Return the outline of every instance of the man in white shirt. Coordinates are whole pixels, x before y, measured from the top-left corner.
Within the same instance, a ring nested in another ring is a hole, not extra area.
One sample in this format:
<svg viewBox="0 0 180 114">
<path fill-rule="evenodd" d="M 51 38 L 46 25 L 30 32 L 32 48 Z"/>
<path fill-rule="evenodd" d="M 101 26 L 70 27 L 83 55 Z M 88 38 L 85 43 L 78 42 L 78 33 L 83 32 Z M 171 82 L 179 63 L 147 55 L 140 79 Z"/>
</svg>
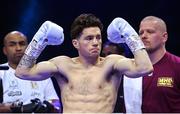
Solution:
<svg viewBox="0 0 180 114">
<path fill-rule="evenodd" d="M 49 78 L 45 80 L 41 81 L 32 81 L 22 80 L 18 78 L 14 75 L 15 71 L 16 68 L 20 60 L 23 55 L 26 48 L 28 44 L 27 39 L 25 35 L 18 31 L 12 31 L 5 36 L 4 41 L 3 53 L 7 56 L 8 62 L 0 66 L 7 66 L 10 68 L 7 70 L 1 70 L 0 73 L 0 78 L 2 79 L 3 91 L 3 101 L 1 105 L 0 103 L 0 112 L 51 112 L 61 112 L 60 103 L 60 102 L 55 90 L 51 79 Z"/>
</svg>

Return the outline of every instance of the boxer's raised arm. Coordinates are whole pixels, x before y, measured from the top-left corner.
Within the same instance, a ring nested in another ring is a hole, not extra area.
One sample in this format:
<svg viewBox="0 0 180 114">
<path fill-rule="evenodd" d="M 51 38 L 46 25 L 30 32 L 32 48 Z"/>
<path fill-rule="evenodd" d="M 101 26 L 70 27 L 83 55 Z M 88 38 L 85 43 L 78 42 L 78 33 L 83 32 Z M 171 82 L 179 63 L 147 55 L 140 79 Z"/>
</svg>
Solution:
<svg viewBox="0 0 180 114">
<path fill-rule="evenodd" d="M 35 65 L 36 60 L 47 45 L 59 45 L 63 43 L 64 39 L 63 28 L 54 23 L 50 22 L 51 21 L 47 21 L 43 23 L 37 32 L 34 36 L 32 40 L 25 51 L 25 53 L 21 60 L 16 69 L 15 75 L 20 78 L 24 79 L 33 80 L 40 80 L 48 78 L 49 74 L 55 72 L 53 71 L 57 70 L 56 65 L 52 63 L 54 62 L 48 61 L 41 62 Z"/>
<path fill-rule="evenodd" d="M 148 55 L 145 49 L 145 47 L 143 43 L 140 38 L 136 32 L 127 21 L 121 18 L 115 18 L 108 27 L 107 32 L 108 38 L 111 42 L 118 43 L 126 43 L 134 55 L 134 59 L 130 59 L 126 58 L 122 59 L 119 59 L 118 62 L 115 62 L 114 67 L 116 69 L 120 71 L 124 74 L 130 77 L 137 77 L 149 74 L 150 73 L 153 71 L 153 67 Z"/>
</svg>

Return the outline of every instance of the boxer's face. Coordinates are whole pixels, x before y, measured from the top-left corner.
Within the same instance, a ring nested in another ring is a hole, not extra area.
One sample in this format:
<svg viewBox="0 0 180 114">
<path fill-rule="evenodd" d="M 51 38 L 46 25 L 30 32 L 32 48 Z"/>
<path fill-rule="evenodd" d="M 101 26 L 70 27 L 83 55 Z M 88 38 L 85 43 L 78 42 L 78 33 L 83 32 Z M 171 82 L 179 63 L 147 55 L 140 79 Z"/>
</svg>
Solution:
<svg viewBox="0 0 180 114">
<path fill-rule="evenodd" d="M 147 51 L 149 52 L 153 52 L 157 50 L 162 48 L 164 46 L 167 39 L 167 33 L 163 32 L 162 32 L 157 23 L 157 21 L 150 21 L 146 20 L 146 21 L 141 22 L 139 32 L 139 34 L 145 46 Z"/>
<path fill-rule="evenodd" d="M 79 38 L 75 39 L 73 45 L 76 46 L 74 47 L 78 49 L 79 53 L 80 54 L 84 56 L 99 56 L 101 50 L 102 40 L 101 32 L 99 28 L 97 27 L 87 27 L 89 28 L 85 28 L 82 32 L 82 33 Z"/>
<path fill-rule="evenodd" d="M 9 62 L 14 64 L 18 64 L 21 58 L 22 57 L 27 46 L 27 41 L 26 37 L 21 35 L 22 34 L 18 34 L 14 33 L 16 34 L 10 34 L 7 38 L 6 36 L 5 43 L 3 49 L 4 54 L 7 56 Z"/>
</svg>

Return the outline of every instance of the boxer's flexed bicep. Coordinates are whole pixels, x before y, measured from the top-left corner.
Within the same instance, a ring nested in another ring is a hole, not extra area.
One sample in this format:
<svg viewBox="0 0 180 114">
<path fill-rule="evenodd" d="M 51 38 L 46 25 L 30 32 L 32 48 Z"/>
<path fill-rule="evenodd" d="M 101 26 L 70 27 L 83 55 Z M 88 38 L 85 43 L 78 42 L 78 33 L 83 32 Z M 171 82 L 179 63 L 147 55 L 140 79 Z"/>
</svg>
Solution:
<svg viewBox="0 0 180 114">
<path fill-rule="evenodd" d="M 146 66 L 145 67 L 146 64 L 143 64 L 139 62 L 139 64 L 136 63 L 135 60 L 136 59 L 127 58 L 123 57 L 125 58 L 118 59 L 117 58 L 113 68 L 117 70 L 122 74 L 127 76 L 128 77 L 132 78 L 136 78 L 148 75 L 148 74 L 152 72 L 151 71 L 150 69 L 149 72 L 147 72 L 148 70 Z M 142 64 L 142 65 L 138 65 L 140 64 Z M 144 65 L 144 67 L 142 67 L 143 65 Z"/>
<path fill-rule="evenodd" d="M 126 67 L 127 66 L 125 66 L 122 64 L 121 64 L 124 60 L 125 59 L 126 59 L 124 56 L 115 54 L 111 54 L 107 56 L 105 60 L 106 66 L 108 70 L 111 70 L 108 72 L 111 72 L 115 70 L 115 71 L 119 71 L 119 73 L 122 73 L 122 75 Z"/>
<path fill-rule="evenodd" d="M 42 61 L 44 62 L 40 62 L 34 65 L 32 66 L 34 67 L 28 68 L 24 68 L 26 69 L 20 68 L 22 69 L 17 69 L 15 75 L 16 73 L 16 76 L 22 79 L 29 80 L 33 80 L 37 81 L 40 80 L 44 80 L 52 76 L 51 74 L 58 71 L 57 67 L 53 62 L 49 61 Z M 20 70 L 22 71 L 19 71 Z M 20 74 L 22 75 L 19 75 Z"/>
<path fill-rule="evenodd" d="M 137 67 L 139 66 L 135 64 L 135 60 L 130 58 L 127 58 L 123 56 L 119 55 L 112 54 L 108 56 L 107 55 L 107 59 L 106 61 L 108 62 L 106 62 L 108 65 L 108 69 L 112 69 L 114 71 L 118 71 L 120 74 L 125 75 L 128 77 L 132 78 L 136 78 L 142 76 L 143 76 L 144 73 L 142 71 L 140 67 Z"/>
<path fill-rule="evenodd" d="M 139 77 L 141 76 L 137 74 L 139 74 L 138 70 L 134 61 L 134 59 L 124 58 L 117 60 L 117 62 L 115 62 L 114 67 L 114 69 L 118 70 L 121 74 L 128 76 L 126 77 L 135 78 Z"/>
<path fill-rule="evenodd" d="M 53 58 L 47 61 L 43 61 L 36 64 L 32 67 L 28 69 L 27 68 L 20 71 L 21 75 L 19 78 L 27 80 L 43 80 L 48 78 L 54 75 L 52 74 L 54 73 L 58 73 L 63 74 L 65 70 L 67 65 L 69 64 L 67 63 L 66 62 L 66 58 L 63 56 L 60 56 Z M 18 74 L 18 69 L 16 69 L 16 73 Z"/>
</svg>

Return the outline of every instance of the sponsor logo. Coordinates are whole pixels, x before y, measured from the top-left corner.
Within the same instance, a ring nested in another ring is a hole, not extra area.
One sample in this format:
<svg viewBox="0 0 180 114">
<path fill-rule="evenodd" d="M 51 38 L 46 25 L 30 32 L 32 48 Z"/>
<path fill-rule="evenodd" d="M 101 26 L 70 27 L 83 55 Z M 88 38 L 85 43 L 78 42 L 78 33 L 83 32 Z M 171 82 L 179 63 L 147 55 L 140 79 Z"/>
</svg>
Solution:
<svg viewBox="0 0 180 114">
<path fill-rule="evenodd" d="M 22 92 L 20 91 L 10 91 L 8 94 L 8 96 L 12 96 L 10 97 L 17 96 L 21 96 L 22 94 Z"/>
<path fill-rule="evenodd" d="M 173 79 L 172 77 L 159 77 L 158 79 L 157 86 L 169 87 L 173 87 L 173 82 L 174 84 Z"/>
</svg>

